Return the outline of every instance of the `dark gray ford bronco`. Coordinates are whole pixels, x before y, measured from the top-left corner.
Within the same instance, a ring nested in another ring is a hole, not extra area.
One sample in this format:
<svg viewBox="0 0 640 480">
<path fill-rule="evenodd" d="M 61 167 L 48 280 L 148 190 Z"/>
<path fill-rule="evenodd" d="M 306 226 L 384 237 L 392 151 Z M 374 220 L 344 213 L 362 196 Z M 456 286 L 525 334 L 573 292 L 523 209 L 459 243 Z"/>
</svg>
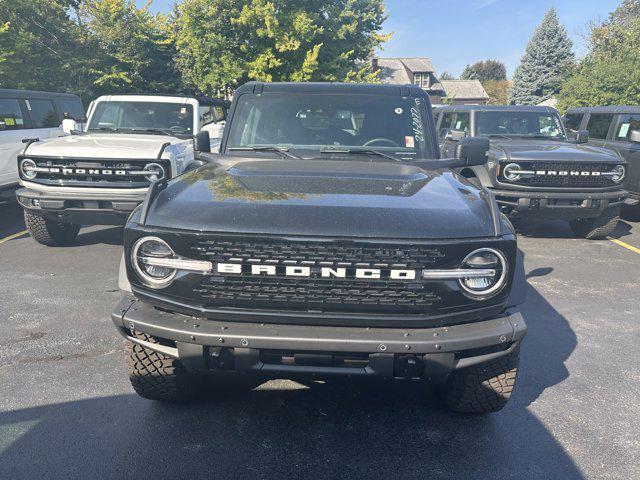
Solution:
<svg viewBox="0 0 640 480">
<path fill-rule="evenodd" d="M 120 282 L 125 295 L 111 316 L 126 341 L 126 361 L 133 388 L 144 398 L 169 401 L 184 400 L 196 394 L 205 376 L 220 383 L 230 372 L 283 377 L 345 375 L 410 379 L 433 383 L 446 405 L 455 411 L 483 413 L 501 410 L 514 389 L 520 346 L 527 327 L 516 307 L 524 300 L 525 283 L 522 259 L 512 227 L 488 192 L 477 188 L 451 169 L 484 164 L 489 144 L 487 139 L 466 138 L 458 142 L 454 157 L 440 160 L 434 123 L 428 96 L 417 86 L 334 84 L 274 84 L 248 83 L 235 92 L 219 154 L 211 154 L 207 166 L 152 185 L 145 201 L 131 216 L 126 227 Z"/>
<path fill-rule="evenodd" d="M 534 216 L 567 220 L 576 236 L 591 239 L 603 239 L 614 230 L 619 219 L 620 209 L 628 193 L 622 186 L 626 175 L 626 162 L 621 156 L 612 151 L 587 144 L 589 134 L 586 130 L 578 132 L 574 141 L 568 139 L 558 112 L 549 107 L 507 106 L 448 106 L 437 108 L 435 112 L 441 150 L 445 156 L 454 150 L 459 140 L 467 136 L 482 136 L 491 140 L 488 162 L 484 165 L 461 169 L 460 173 L 473 183 L 492 191 L 502 212 L 514 218 L 529 218 Z"/>
</svg>

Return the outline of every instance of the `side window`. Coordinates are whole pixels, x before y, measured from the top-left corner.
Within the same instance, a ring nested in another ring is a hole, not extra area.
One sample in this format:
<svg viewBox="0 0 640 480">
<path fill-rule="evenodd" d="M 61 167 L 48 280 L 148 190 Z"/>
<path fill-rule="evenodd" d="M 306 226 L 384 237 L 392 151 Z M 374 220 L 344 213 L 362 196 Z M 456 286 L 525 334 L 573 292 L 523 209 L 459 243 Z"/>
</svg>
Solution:
<svg viewBox="0 0 640 480">
<path fill-rule="evenodd" d="M 442 120 L 440 124 L 439 135 L 440 137 L 444 137 L 449 129 L 451 128 L 451 125 L 454 114 L 453 112 L 447 112 L 443 114 L 443 116 Z"/>
<path fill-rule="evenodd" d="M 0 99 L 0 131 L 22 129 L 26 128 L 24 119 L 19 100 L 15 99 Z"/>
<path fill-rule="evenodd" d="M 33 128 L 49 128 L 58 127 L 62 121 L 57 116 L 52 100 L 34 99 L 28 99 L 26 102 L 33 124 Z"/>
<path fill-rule="evenodd" d="M 587 129 L 589 132 L 589 137 L 597 139 L 606 139 L 609 129 L 611 123 L 613 119 L 614 114 L 591 114 L 587 125 Z"/>
<path fill-rule="evenodd" d="M 83 107 L 81 102 L 77 99 L 59 99 L 58 102 L 59 109 L 63 116 L 63 118 L 69 118 L 77 121 L 83 119 L 85 116 Z"/>
<path fill-rule="evenodd" d="M 566 128 L 569 132 L 574 133 L 578 130 L 581 124 L 584 114 L 580 114 L 576 113 L 577 114 L 566 114 L 563 118 L 563 122 Z"/>
<path fill-rule="evenodd" d="M 453 128 L 455 130 L 464 131 L 468 135 L 470 131 L 470 115 L 469 111 L 464 113 L 458 113 L 456 116 Z"/>
<path fill-rule="evenodd" d="M 640 130 L 640 115 L 619 115 L 615 130 L 614 140 L 623 141 L 630 141 L 631 132 L 635 130 Z"/>
</svg>

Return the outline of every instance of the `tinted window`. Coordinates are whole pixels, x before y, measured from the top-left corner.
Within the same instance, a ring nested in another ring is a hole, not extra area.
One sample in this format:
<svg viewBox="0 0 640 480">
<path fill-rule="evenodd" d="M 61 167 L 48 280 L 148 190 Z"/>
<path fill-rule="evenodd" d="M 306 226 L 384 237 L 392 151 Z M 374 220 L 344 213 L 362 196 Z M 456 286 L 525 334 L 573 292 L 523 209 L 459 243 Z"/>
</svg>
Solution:
<svg viewBox="0 0 640 480">
<path fill-rule="evenodd" d="M 583 118 L 585 114 L 579 114 L 566 114 L 564 117 L 564 124 L 567 129 L 572 132 L 576 132 L 579 128 Z"/>
<path fill-rule="evenodd" d="M 470 113 L 467 112 L 463 113 L 459 113 L 456 115 L 455 122 L 453 128 L 455 130 L 463 131 L 468 134 L 470 130 Z"/>
<path fill-rule="evenodd" d="M 0 99 L 0 131 L 20 129 L 26 128 L 19 101 L 14 99 Z"/>
<path fill-rule="evenodd" d="M 84 118 L 84 110 L 82 105 L 79 99 L 62 99 L 58 101 L 58 102 L 63 118 L 68 118 L 76 120 L 80 120 Z"/>
<path fill-rule="evenodd" d="M 623 141 L 630 141 L 630 135 L 632 131 L 636 130 L 640 130 L 640 115 L 620 115 L 615 130 L 614 140 Z"/>
<path fill-rule="evenodd" d="M 61 122 L 56 113 L 53 102 L 50 100 L 36 99 L 30 99 L 26 101 L 30 114 L 34 128 L 51 128 L 60 126 Z"/>
<path fill-rule="evenodd" d="M 612 114 L 591 114 L 587 125 L 587 129 L 589 132 L 589 137 L 597 139 L 606 139 L 609 129 L 611 123 L 614 115 Z"/>
<path fill-rule="evenodd" d="M 424 125 L 428 115 L 422 98 L 373 95 L 265 93 L 261 95 L 242 95 L 239 99 L 229 135 L 227 147 L 281 146 L 292 149 L 321 150 L 325 148 L 348 147 L 365 147 L 404 157 L 411 155 L 422 158 L 419 154 L 425 150 L 425 136 Z"/>
<path fill-rule="evenodd" d="M 193 106 L 186 104 L 176 103 L 120 101 L 111 101 L 107 102 L 98 102 L 88 126 L 89 130 L 96 129 L 118 132 L 138 132 L 145 133 L 151 130 L 162 131 L 176 135 L 186 134 L 193 135 Z"/>
<path fill-rule="evenodd" d="M 495 136 L 536 137 L 562 139 L 566 138 L 564 133 L 559 115 L 552 113 L 532 111 L 506 110 L 504 111 L 481 111 L 476 113 L 476 130 L 478 135 Z"/>
<path fill-rule="evenodd" d="M 454 112 L 447 112 L 443 114 L 443 119 L 440 125 L 440 129 L 439 134 L 440 137 L 444 137 L 449 129 L 451 128 L 451 124 L 453 119 Z"/>
</svg>

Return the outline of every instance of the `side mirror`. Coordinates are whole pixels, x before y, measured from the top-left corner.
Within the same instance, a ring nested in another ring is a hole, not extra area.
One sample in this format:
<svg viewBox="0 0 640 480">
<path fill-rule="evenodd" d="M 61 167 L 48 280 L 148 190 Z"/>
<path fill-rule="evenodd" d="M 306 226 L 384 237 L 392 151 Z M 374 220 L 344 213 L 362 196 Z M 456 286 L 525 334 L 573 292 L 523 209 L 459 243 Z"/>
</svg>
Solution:
<svg viewBox="0 0 640 480">
<path fill-rule="evenodd" d="M 62 127 L 63 133 L 69 135 L 73 132 L 79 130 L 79 127 L 75 120 L 67 118 L 62 120 Z"/>
<path fill-rule="evenodd" d="M 580 144 L 587 143 L 589 139 L 589 131 L 587 130 L 579 130 L 575 132 L 575 138 L 576 142 Z"/>
<path fill-rule="evenodd" d="M 466 137 L 466 133 L 462 130 L 456 130 L 450 129 L 445 136 L 445 140 L 456 142 L 458 142 Z"/>
<path fill-rule="evenodd" d="M 197 133 L 194 140 L 195 142 L 195 151 L 199 152 L 211 153 L 211 148 L 209 132 L 204 130 Z"/>
<path fill-rule="evenodd" d="M 490 145 L 489 139 L 484 137 L 467 137 L 459 140 L 457 147 L 456 145 L 455 158 L 466 166 L 476 166 L 485 165 Z"/>
<path fill-rule="evenodd" d="M 640 130 L 632 130 L 629 135 L 629 140 L 634 143 L 640 143 Z"/>
</svg>

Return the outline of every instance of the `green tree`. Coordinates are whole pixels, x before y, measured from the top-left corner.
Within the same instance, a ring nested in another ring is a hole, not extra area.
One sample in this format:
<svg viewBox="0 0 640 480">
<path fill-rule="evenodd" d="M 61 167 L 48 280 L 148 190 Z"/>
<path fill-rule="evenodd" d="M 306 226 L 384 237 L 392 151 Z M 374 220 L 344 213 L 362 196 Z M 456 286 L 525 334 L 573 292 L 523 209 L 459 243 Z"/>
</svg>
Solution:
<svg viewBox="0 0 640 480">
<path fill-rule="evenodd" d="M 153 0 L 149 0 L 142 8 L 138 8 L 133 0 L 86 0 L 81 4 L 79 20 L 85 31 L 86 42 L 91 48 L 85 55 L 86 66 L 92 78 L 92 88 L 94 95 L 106 93 L 133 92 L 171 93 L 180 90 L 179 75 L 173 64 L 173 58 L 176 53 L 172 36 L 173 25 L 169 16 L 161 14 L 151 14 L 148 9 Z"/>
<path fill-rule="evenodd" d="M 483 86 L 490 98 L 489 103 L 491 105 L 507 105 L 509 98 L 509 92 L 510 82 L 507 80 L 488 80 L 483 83 Z"/>
<path fill-rule="evenodd" d="M 455 79 L 454 75 L 453 75 L 446 71 L 444 71 L 439 75 L 439 79 L 442 80 L 453 80 Z"/>
<path fill-rule="evenodd" d="M 0 87 L 8 88 L 65 91 L 74 91 L 78 84 L 79 72 L 74 68 L 77 51 L 75 40 L 77 25 L 69 16 L 76 3 L 69 0 L 0 0 Z"/>
<path fill-rule="evenodd" d="M 560 90 L 563 82 L 571 73 L 574 63 L 574 55 L 572 51 L 572 43 L 567 34 L 565 27 L 559 23 L 555 10 L 551 8 L 545 16 L 542 22 L 536 29 L 526 48 L 525 54 L 515 72 L 513 80 L 513 87 L 510 93 L 509 103 L 516 104 L 535 105 L 557 94 Z"/>
<path fill-rule="evenodd" d="M 590 32 L 588 52 L 578 65 L 573 76 L 563 85 L 562 91 L 558 98 L 560 110 L 578 106 L 640 104 L 640 0 L 624 0 L 605 22 L 599 25 L 593 25 Z"/>
<path fill-rule="evenodd" d="M 177 62 L 185 85 L 202 93 L 227 92 L 247 80 L 276 81 L 374 81 L 378 72 L 372 71 L 368 60 L 379 46 L 390 37 L 379 32 L 386 17 L 382 0 L 248 0 L 185 0 L 176 7 L 176 29 Z"/>
<path fill-rule="evenodd" d="M 504 64 L 497 60 L 487 60 L 485 61 L 479 61 L 471 65 L 467 65 L 460 78 L 463 79 L 476 79 L 483 83 L 491 80 L 496 81 L 501 81 L 506 80 L 506 68 Z"/>
</svg>

